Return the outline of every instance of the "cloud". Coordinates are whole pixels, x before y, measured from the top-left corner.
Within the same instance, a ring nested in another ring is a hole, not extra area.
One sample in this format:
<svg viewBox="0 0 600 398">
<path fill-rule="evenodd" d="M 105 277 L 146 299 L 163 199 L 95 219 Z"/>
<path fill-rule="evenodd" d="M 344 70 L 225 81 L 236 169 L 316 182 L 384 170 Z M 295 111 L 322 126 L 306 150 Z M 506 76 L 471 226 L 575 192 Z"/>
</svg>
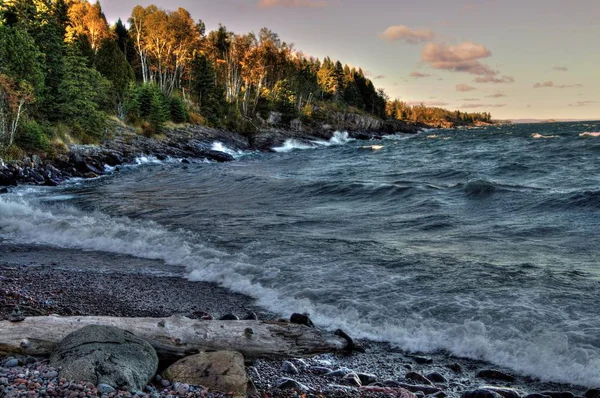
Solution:
<svg viewBox="0 0 600 398">
<path fill-rule="evenodd" d="M 515 79 L 511 76 L 505 76 L 497 77 L 494 75 L 486 75 L 486 76 L 474 78 L 473 82 L 478 83 L 494 83 L 498 84 L 503 83 L 514 83 Z"/>
<path fill-rule="evenodd" d="M 462 92 L 466 92 L 476 90 L 476 88 L 467 84 L 460 84 L 456 85 L 456 91 Z"/>
<path fill-rule="evenodd" d="M 424 78 L 432 76 L 431 74 L 423 73 L 416 71 L 415 71 L 411 73 L 410 76 L 416 79 L 420 78 Z"/>
<path fill-rule="evenodd" d="M 479 101 L 479 99 L 477 98 L 467 98 L 463 99 L 463 101 Z"/>
<path fill-rule="evenodd" d="M 559 89 L 570 88 L 578 88 L 585 87 L 581 84 L 563 85 L 558 85 L 556 84 L 552 81 L 544 81 L 546 82 L 539 83 L 535 83 L 533 87 L 534 88 L 555 88 Z"/>
<path fill-rule="evenodd" d="M 563 66 L 555 66 L 554 65 L 553 70 L 557 71 L 566 72 L 568 71 L 568 68 Z"/>
<path fill-rule="evenodd" d="M 259 8 L 273 8 L 277 7 L 292 8 L 324 8 L 328 6 L 328 1 L 322 0 L 259 0 L 257 4 Z"/>
<path fill-rule="evenodd" d="M 445 106 L 449 105 L 449 103 L 441 101 L 410 101 L 406 103 L 411 106 L 417 106 L 422 104 L 426 106 L 433 107 L 438 106 Z"/>
<path fill-rule="evenodd" d="M 503 93 L 499 92 L 491 95 L 487 95 L 486 98 L 500 98 L 505 97 L 507 96 Z"/>
<path fill-rule="evenodd" d="M 569 104 L 569 107 L 583 107 L 588 105 L 597 103 L 597 101 L 579 101 L 573 104 Z"/>
<path fill-rule="evenodd" d="M 403 41 L 409 44 L 418 44 L 431 41 L 435 38 L 435 34 L 430 30 L 413 30 L 406 26 L 403 25 L 389 26 L 381 35 L 380 33 L 380 38 L 390 41 Z"/>
<path fill-rule="evenodd" d="M 435 43 L 429 43 L 424 46 L 421 53 L 421 60 L 436 69 L 467 73 L 477 76 L 474 83 L 514 83 L 514 78 L 510 76 L 499 76 L 500 73 L 479 60 L 492 56 L 491 51 L 484 46 L 470 41 L 467 41 L 454 45 Z"/>
<path fill-rule="evenodd" d="M 386 76 L 384 75 L 378 75 L 374 77 L 373 76 L 373 80 L 377 80 L 386 78 Z"/>
<path fill-rule="evenodd" d="M 459 108 L 463 109 L 467 109 L 484 108 L 499 108 L 504 107 L 507 105 L 505 104 L 474 104 L 470 103 L 472 104 L 464 104 Z"/>
<path fill-rule="evenodd" d="M 489 68 L 489 66 L 483 64 L 478 61 L 479 59 L 486 58 L 491 56 L 491 52 L 482 45 L 471 42 L 464 42 L 456 45 L 450 45 L 435 43 L 428 43 L 423 49 L 421 55 L 422 61 L 426 62 L 435 69 L 448 70 L 458 72 L 464 72 L 477 75 L 494 75 L 498 73 Z"/>
</svg>

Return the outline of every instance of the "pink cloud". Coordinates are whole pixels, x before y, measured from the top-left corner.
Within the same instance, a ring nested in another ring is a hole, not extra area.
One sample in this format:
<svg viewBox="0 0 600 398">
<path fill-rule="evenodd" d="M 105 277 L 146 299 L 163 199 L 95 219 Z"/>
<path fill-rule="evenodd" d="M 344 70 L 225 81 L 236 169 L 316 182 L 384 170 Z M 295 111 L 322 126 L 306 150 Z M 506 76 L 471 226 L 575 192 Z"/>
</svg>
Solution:
<svg viewBox="0 0 600 398">
<path fill-rule="evenodd" d="M 476 88 L 467 84 L 460 84 L 456 85 L 456 91 L 462 92 L 466 92 L 476 90 Z"/>
<path fill-rule="evenodd" d="M 459 108 L 463 109 L 467 109 L 486 108 L 499 108 L 504 107 L 507 105 L 505 104 L 464 104 Z"/>
<path fill-rule="evenodd" d="M 459 72 L 465 72 L 477 75 L 493 75 L 497 73 L 477 60 L 490 57 L 492 53 L 482 45 L 471 42 L 464 42 L 456 45 L 450 45 L 435 43 L 428 43 L 423 49 L 421 55 L 422 60 L 430 65 L 434 68 Z"/>
<path fill-rule="evenodd" d="M 469 73 L 477 76 L 474 83 L 510 83 L 514 82 L 514 78 L 510 76 L 499 76 L 499 72 L 481 62 L 482 59 L 490 57 L 492 55 L 491 51 L 484 46 L 470 41 L 467 41 L 454 45 L 435 43 L 429 43 L 422 49 L 421 58 L 423 62 L 428 64 L 435 69 L 448 70 L 448 71 Z"/>
<path fill-rule="evenodd" d="M 586 106 L 588 105 L 597 103 L 597 101 L 578 101 L 574 104 L 569 104 L 569 107 L 581 107 Z"/>
<path fill-rule="evenodd" d="M 505 97 L 507 96 L 503 93 L 499 92 L 491 95 L 487 95 L 486 98 L 500 98 Z"/>
<path fill-rule="evenodd" d="M 487 75 L 482 77 L 478 77 L 473 80 L 473 82 L 478 83 L 494 83 L 498 84 L 503 83 L 514 83 L 515 79 L 511 76 L 505 76 L 497 77 L 494 75 Z"/>
<path fill-rule="evenodd" d="M 439 106 L 445 106 L 449 105 L 449 103 L 441 101 L 411 101 L 406 103 L 409 104 L 407 105 L 414 106 L 423 105 L 432 107 Z"/>
<path fill-rule="evenodd" d="M 477 98 L 466 98 L 464 99 L 463 100 L 463 101 L 467 101 L 470 102 L 475 101 L 479 101 L 479 99 Z"/>
<path fill-rule="evenodd" d="M 276 7 L 293 8 L 324 8 L 329 5 L 327 1 L 323 0 L 259 0 L 257 4 L 259 8 L 272 8 Z"/>
<path fill-rule="evenodd" d="M 585 87 L 581 84 L 577 84 L 565 85 L 564 84 L 560 85 L 555 84 L 553 81 L 544 81 L 546 82 L 539 83 L 535 83 L 533 87 L 534 88 L 555 88 L 559 89 L 572 88 L 578 88 Z"/>
<path fill-rule="evenodd" d="M 418 44 L 426 42 L 431 41 L 435 38 L 435 34 L 430 30 L 413 30 L 406 26 L 403 25 L 389 26 L 380 36 L 380 38 L 390 41 L 403 41 L 410 44 Z"/>
<path fill-rule="evenodd" d="M 416 71 L 415 71 L 411 73 L 410 76 L 416 79 L 420 78 L 424 78 L 432 76 L 431 74 L 423 73 Z"/>
</svg>

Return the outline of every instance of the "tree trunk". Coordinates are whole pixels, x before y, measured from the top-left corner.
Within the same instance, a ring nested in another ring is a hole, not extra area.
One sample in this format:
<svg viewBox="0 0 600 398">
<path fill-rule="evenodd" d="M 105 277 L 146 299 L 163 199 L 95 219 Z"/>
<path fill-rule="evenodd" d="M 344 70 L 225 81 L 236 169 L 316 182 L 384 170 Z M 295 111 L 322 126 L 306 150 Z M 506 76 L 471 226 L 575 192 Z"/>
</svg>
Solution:
<svg viewBox="0 0 600 398">
<path fill-rule="evenodd" d="M 174 316 L 167 318 L 126 318 L 89 316 L 77 317 L 43 316 L 41 317 L 30 317 L 21 322 L 13 323 L 6 321 L 0 321 L 0 354 L 13 354 L 45 356 L 50 354 L 58 342 L 70 333 L 89 325 L 103 325 L 112 326 L 127 330 L 148 341 L 156 350 L 161 360 L 172 360 L 206 350 L 232 350 L 240 352 L 247 358 L 279 358 L 308 356 L 347 349 L 347 341 L 337 335 L 299 324 L 258 321 L 216 321 L 195 320 L 180 316 Z"/>
</svg>

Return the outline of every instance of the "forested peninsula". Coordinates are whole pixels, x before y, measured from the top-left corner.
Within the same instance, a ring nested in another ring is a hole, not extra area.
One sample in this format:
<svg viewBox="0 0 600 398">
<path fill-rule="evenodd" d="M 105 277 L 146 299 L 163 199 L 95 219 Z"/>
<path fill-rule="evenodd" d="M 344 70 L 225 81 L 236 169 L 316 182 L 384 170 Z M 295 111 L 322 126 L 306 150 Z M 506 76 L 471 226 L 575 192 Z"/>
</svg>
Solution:
<svg viewBox="0 0 600 398">
<path fill-rule="evenodd" d="M 78 144 L 98 144 L 118 131 L 126 131 L 154 141 L 169 131 L 186 130 L 175 139 L 177 148 L 183 150 L 184 142 L 208 131 L 226 131 L 258 148 L 257 133 L 275 129 L 292 132 L 318 132 L 322 130 L 343 129 L 367 132 L 415 131 L 418 126 L 449 127 L 492 122 L 490 113 L 464 113 L 419 105 L 412 106 L 398 99 L 391 101 L 382 89 L 378 89 L 362 70 L 327 57 L 322 60 L 308 57 L 265 27 L 257 33 L 240 34 L 230 31 L 223 25 L 207 33 L 204 22 L 194 19 L 186 9 L 165 10 L 152 5 L 134 7 L 126 24 L 120 20 L 110 27 L 99 4 L 81 0 L 6 0 L 0 4 L 0 158 L 10 161 L 34 155 L 52 159 L 68 154 L 71 147 Z"/>
</svg>

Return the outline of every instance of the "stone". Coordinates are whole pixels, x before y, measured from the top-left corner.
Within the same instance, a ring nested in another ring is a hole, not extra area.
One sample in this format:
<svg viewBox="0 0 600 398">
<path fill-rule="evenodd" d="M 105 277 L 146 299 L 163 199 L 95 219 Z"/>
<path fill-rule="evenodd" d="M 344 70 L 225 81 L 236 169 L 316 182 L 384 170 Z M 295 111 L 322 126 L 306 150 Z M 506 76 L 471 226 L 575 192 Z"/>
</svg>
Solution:
<svg viewBox="0 0 600 398">
<path fill-rule="evenodd" d="M 97 386 L 98 391 L 102 394 L 108 394 L 116 392 L 116 390 L 111 386 L 107 384 L 103 384 L 103 383 Z"/>
<path fill-rule="evenodd" d="M 448 381 L 443 375 L 437 372 L 434 372 L 427 374 L 425 377 L 429 380 L 434 383 L 447 383 Z"/>
<path fill-rule="evenodd" d="M 412 360 L 418 364 L 429 364 L 433 363 L 433 360 L 431 358 L 419 356 L 410 356 Z"/>
<path fill-rule="evenodd" d="M 373 374 L 363 373 L 357 373 L 358 376 L 362 384 L 362 385 L 366 386 L 374 383 L 377 381 L 377 377 Z"/>
<path fill-rule="evenodd" d="M 448 368 L 453 371 L 457 373 L 462 373 L 462 368 L 460 364 L 456 363 L 452 363 L 452 364 L 447 365 L 447 369 Z"/>
<path fill-rule="evenodd" d="M 115 327 L 95 325 L 89 325 L 66 336 L 57 346 L 51 355 L 49 365 L 60 370 L 58 375 L 62 378 L 109 385 L 115 388 L 130 390 L 140 390 L 147 384 L 157 371 L 158 365 L 158 358 L 154 349 L 149 343 L 127 331 Z"/>
<path fill-rule="evenodd" d="M 351 372 L 351 373 L 346 374 L 342 379 L 346 384 L 357 387 L 361 387 L 362 383 L 359 377 L 355 372 Z"/>
<path fill-rule="evenodd" d="M 245 320 L 259 320 L 258 316 L 253 312 L 249 313 L 242 319 Z"/>
<path fill-rule="evenodd" d="M 309 368 L 309 371 L 314 374 L 320 375 L 327 374 L 332 372 L 332 370 L 326 367 L 318 366 L 313 366 Z"/>
<path fill-rule="evenodd" d="M 424 376 L 416 372 L 408 372 L 405 376 L 406 379 L 420 384 L 427 385 L 433 385 L 433 383 L 428 379 Z"/>
<path fill-rule="evenodd" d="M 308 315 L 309 314 L 303 314 L 295 313 L 291 315 L 290 320 L 291 323 L 300 324 L 308 326 L 314 328 L 315 326 L 314 324 Z"/>
<path fill-rule="evenodd" d="M 244 358 L 241 353 L 233 351 L 218 351 L 216 352 L 205 352 L 184 358 L 172 365 L 163 373 L 163 377 L 172 381 L 192 385 L 201 385 L 211 390 L 219 391 L 227 393 L 231 392 L 236 397 L 246 397 L 249 379 L 245 369 Z"/>
<path fill-rule="evenodd" d="M 464 393 L 463 392 L 462 398 L 502 398 L 502 396 L 496 392 L 486 389 L 475 389 L 477 390 L 468 391 Z"/>
<path fill-rule="evenodd" d="M 500 395 L 505 398 L 520 398 L 522 394 L 518 391 L 514 389 L 505 387 L 487 386 L 485 386 L 480 388 L 484 389 L 498 393 Z"/>
<path fill-rule="evenodd" d="M 16 359 L 12 358 L 12 359 L 7 360 L 4 365 L 4 367 L 9 368 L 17 367 L 19 365 L 19 361 Z"/>
<path fill-rule="evenodd" d="M 343 377 L 347 374 L 352 373 L 352 370 L 348 368 L 344 367 L 337 369 L 326 374 L 324 374 L 328 377 Z"/>
<path fill-rule="evenodd" d="M 283 390 L 293 389 L 299 391 L 303 392 L 307 392 L 310 391 L 310 388 L 302 384 L 295 380 L 287 378 L 282 378 L 284 379 L 280 379 L 277 383 L 277 388 Z"/>
<path fill-rule="evenodd" d="M 285 373 L 297 375 L 299 372 L 295 365 L 289 361 L 284 361 L 282 365 L 282 371 Z"/>
<path fill-rule="evenodd" d="M 239 317 L 238 317 L 234 314 L 229 313 L 231 314 L 226 314 L 222 316 L 219 320 L 239 320 Z"/>
<path fill-rule="evenodd" d="M 584 395 L 585 398 L 600 398 L 600 388 L 593 388 L 587 390 Z"/>
<path fill-rule="evenodd" d="M 560 392 L 550 391 L 546 391 L 541 393 L 543 395 L 545 395 L 551 398 L 574 398 L 574 394 L 571 392 Z"/>
<path fill-rule="evenodd" d="M 479 371 L 476 375 L 476 377 L 481 378 L 506 381 L 511 382 L 515 381 L 515 377 L 513 376 L 497 370 L 487 369 Z"/>
</svg>

